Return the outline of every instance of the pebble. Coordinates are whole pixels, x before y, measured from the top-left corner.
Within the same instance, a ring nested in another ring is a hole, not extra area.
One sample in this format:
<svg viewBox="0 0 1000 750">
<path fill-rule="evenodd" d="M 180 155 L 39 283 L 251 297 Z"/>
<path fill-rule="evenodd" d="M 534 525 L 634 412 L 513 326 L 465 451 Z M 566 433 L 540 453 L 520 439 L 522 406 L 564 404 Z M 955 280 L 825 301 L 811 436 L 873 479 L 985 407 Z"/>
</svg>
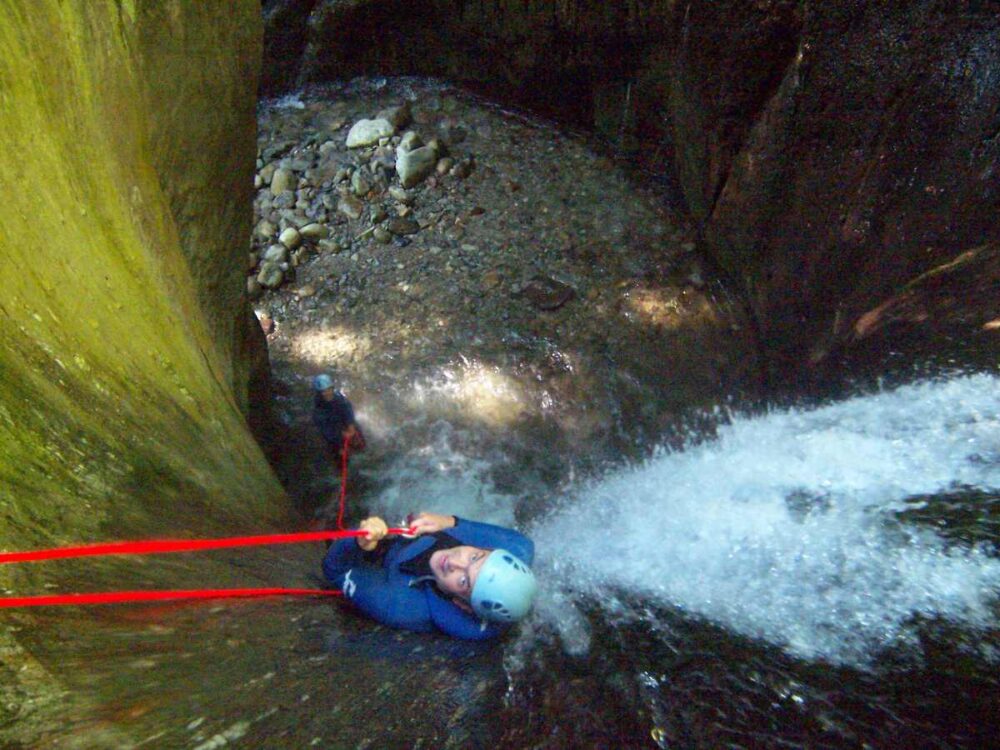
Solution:
<svg viewBox="0 0 1000 750">
<path fill-rule="evenodd" d="M 381 138 L 391 137 L 395 133 L 395 129 L 389 120 L 383 118 L 372 119 L 362 119 L 353 125 L 347 136 L 346 143 L 347 148 L 360 148 L 377 144 Z"/>
<path fill-rule="evenodd" d="M 284 272 L 279 264 L 271 262 L 266 262 L 262 264 L 256 280 L 262 287 L 274 289 L 281 285 L 284 280 Z"/>
<path fill-rule="evenodd" d="M 361 169 L 357 169 L 353 174 L 351 178 L 351 187 L 355 196 L 362 197 L 368 194 L 371 189 L 371 184 Z"/>
<path fill-rule="evenodd" d="M 373 229 L 372 237 L 378 242 L 382 244 L 388 244 L 392 239 L 392 233 L 383 227 L 379 226 Z"/>
<path fill-rule="evenodd" d="M 279 236 L 279 242 L 287 248 L 290 249 L 294 249 L 300 245 L 302 241 L 302 238 L 298 230 L 293 227 L 287 227 Z"/>
<path fill-rule="evenodd" d="M 266 239 L 274 237 L 277 232 L 277 226 L 273 223 L 265 219 L 260 220 L 255 227 L 255 233 L 259 236 Z"/>
<path fill-rule="evenodd" d="M 387 229 L 392 233 L 398 235 L 411 235 L 420 232 L 420 227 L 418 223 L 408 218 L 398 217 L 388 222 Z"/>
<path fill-rule="evenodd" d="M 419 134 L 414 131 L 407 131 L 402 137 L 398 145 L 398 150 L 410 151 L 422 146 L 423 142 L 420 137 Z"/>
<path fill-rule="evenodd" d="M 273 203 L 274 207 L 280 209 L 285 209 L 290 208 L 295 204 L 296 198 L 295 194 L 291 190 L 286 190 L 274 198 Z"/>
<path fill-rule="evenodd" d="M 288 169 L 280 168 L 274 171 L 270 184 L 271 194 L 277 197 L 286 191 L 293 190 L 296 185 L 296 181 L 294 173 Z"/>
<path fill-rule="evenodd" d="M 273 244 L 266 249 L 263 258 L 263 262 L 279 263 L 288 261 L 289 255 L 289 251 L 287 246 L 283 244 Z"/>
<path fill-rule="evenodd" d="M 349 194 L 343 194 L 338 202 L 337 207 L 340 212 L 352 219 L 356 219 L 360 218 L 364 210 L 364 204 L 355 197 Z"/>
<path fill-rule="evenodd" d="M 391 198 L 400 203 L 406 206 L 410 206 L 413 202 L 414 198 L 413 195 L 403 188 L 394 185 L 394 186 L 389 187 L 388 192 Z"/>
<path fill-rule="evenodd" d="M 396 169 L 402 188 L 411 188 L 426 178 L 435 168 L 437 161 L 437 152 L 432 146 L 422 146 L 408 151 L 401 147 L 397 150 Z"/>
<path fill-rule="evenodd" d="M 329 230 L 322 224 L 313 222 L 305 225 L 298 230 L 302 238 L 315 241 L 315 240 L 326 239 L 329 235 Z"/>
<path fill-rule="evenodd" d="M 451 176 L 461 179 L 465 179 L 471 174 L 473 166 L 471 160 L 464 159 L 453 166 L 450 171 Z"/>
<path fill-rule="evenodd" d="M 278 167 L 277 163 L 271 163 L 262 167 L 258 173 L 261 179 L 264 184 L 270 185 L 274 174 Z"/>
</svg>

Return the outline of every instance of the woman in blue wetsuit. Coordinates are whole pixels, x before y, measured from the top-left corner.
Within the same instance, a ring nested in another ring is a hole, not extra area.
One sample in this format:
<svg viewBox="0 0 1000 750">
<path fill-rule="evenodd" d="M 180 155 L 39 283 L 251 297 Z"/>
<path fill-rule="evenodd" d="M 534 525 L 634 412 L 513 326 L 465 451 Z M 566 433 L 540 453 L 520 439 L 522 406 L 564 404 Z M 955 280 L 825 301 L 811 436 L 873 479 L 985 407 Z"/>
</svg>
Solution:
<svg viewBox="0 0 1000 750">
<path fill-rule="evenodd" d="M 382 518 L 370 517 L 359 525 L 368 536 L 338 540 L 329 550 L 322 564 L 325 578 L 367 615 L 387 625 L 423 632 L 441 631 L 455 637 L 473 640 L 491 639 L 503 633 L 509 624 L 527 615 L 538 584 L 528 566 L 533 562 L 534 542 L 512 529 L 431 513 L 421 513 L 409 522 L 416 539 L 391 538 L 383 541 L 388 529 Z"/>
</svg>

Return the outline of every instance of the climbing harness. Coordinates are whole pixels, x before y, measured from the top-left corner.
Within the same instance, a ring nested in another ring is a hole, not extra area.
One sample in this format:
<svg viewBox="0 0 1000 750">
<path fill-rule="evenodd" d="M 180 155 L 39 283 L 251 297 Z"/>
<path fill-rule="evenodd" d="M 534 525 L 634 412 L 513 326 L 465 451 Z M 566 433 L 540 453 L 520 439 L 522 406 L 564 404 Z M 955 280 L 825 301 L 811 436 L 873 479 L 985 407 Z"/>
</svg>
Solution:
<svg viewBox="0 0 1000 750">
<path fill-rule="evenodd" d="M 239 547 L 311 542 L 367 536 L 366 530 L 348 530 L 343 528 L 343 517 L 346 503 L 349 438 L 345 438 L 342 452 L 341 479 L 337 525 L 338 530 L 246 536 L 210 539 L 169 539 L 113 542 L 26 551 L 0 553 L 0 564 L 7 564 L 95 556 L 163 554 Z M 123 591 L 80 593 L 18 597 L 0 597 L 0 608 L 11 608 L 37 606 L 71 606 L 133 602 L 165 601 L 185 599 L 240 598 L 279 596 L 340 596 L 342 591 L 331 589 L 272 588 L 265 588 Z M 386 534 L 412 536 L 412 528 L 389 528 Z"/>
</svg>

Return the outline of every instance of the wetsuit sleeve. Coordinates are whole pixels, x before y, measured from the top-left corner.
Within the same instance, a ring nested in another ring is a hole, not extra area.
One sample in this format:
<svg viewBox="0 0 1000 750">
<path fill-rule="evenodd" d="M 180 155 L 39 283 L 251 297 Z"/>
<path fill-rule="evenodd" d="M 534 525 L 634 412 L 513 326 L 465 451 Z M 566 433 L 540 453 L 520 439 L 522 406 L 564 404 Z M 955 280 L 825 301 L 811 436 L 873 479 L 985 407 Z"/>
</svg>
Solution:
<svg viewBox="0 0 1000 750">
<path fill-rule="evenodd" d="M 519 532 L 513 529 L 468 520 L 456 517 L 456 526 L 446 532 L 464 544 L 490 549 L 501 548 L 508 550 L 529 565 L 533 564 L 534 548 L 534 542 Z"/>
<path fill-rule="evenodd" d="M 323 561 L 322 566 L 325 577 L 334 586 L 342 589 L 343 577 L 348 570 L 357 566 L 370 565 L 369 554 L 360 548 L 354 538 L 344 538 L 334 542 L 329 549 Z"/>
<path fill-rule="evenodd" d="M 438 629 L 450 636 L 468 640 L 482 641 L 495 638 L 503 634 L 507 629 L 507 625 L 487 622 L 461 609 L 453 603 L 434 593 L 427 593 L 427 600 L 431 618 Z"/>
<path fill-rule="evenodd" d="M 323 562 L 323 570 L 327 580 L 342 591 L 346 597 L 365 614 L 386 625 L 424 632 L 433 632 L 434 628 L 427 615 L 425 594 L 421 591 L 408 586 L 402 581 L 393 579 L 385 567 L 369 562 L 366 552 L 360 549 L 353 539 L 343 539 L 332 545 Z"/>
</svg>

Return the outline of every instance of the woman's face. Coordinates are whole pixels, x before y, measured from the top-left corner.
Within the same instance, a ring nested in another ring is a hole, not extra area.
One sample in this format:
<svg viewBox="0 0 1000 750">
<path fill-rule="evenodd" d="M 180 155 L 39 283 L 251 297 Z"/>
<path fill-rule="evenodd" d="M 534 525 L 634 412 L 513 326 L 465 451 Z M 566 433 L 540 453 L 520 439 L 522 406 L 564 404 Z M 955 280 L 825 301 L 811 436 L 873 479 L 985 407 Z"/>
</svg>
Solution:
<svg viewBox="0 0 1000 750">
<path fill-rule="evenodd" d="M 329 401 L 333 401 L 336 391 L 334 387 L 331 387 L 320 392 L 324 400 Z"/>
<path fill-rule="evenodd" d="M 491 550 L 465 545 L 437 551 L 432 554 L 429 561 L 430 568 L 440 589 L 445 592 L 469 600 L 480 570 Z"/>
</svg>

